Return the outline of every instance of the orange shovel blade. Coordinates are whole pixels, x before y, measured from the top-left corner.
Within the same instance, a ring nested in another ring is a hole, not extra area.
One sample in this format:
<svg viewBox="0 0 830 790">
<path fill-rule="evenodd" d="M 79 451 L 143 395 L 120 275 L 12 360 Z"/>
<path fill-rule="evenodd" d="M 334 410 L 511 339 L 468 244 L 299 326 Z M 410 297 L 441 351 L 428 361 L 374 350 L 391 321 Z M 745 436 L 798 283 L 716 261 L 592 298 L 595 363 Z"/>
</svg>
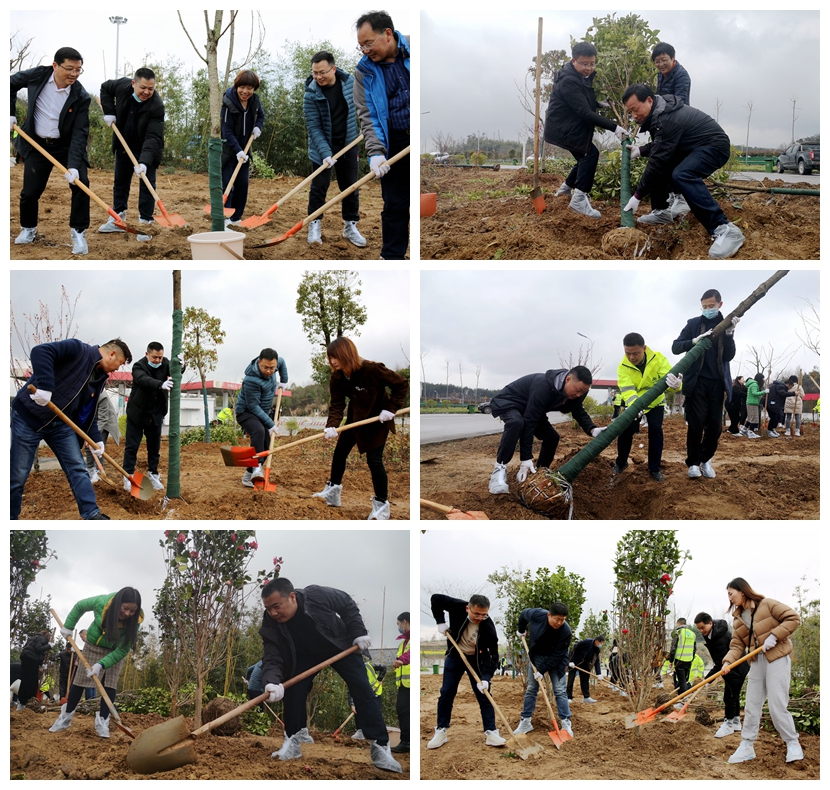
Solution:
<svg viewBox="0 0 830 790">
<path fill-rule="evenodd" d="M 676 722 L 680 720 L 685 716 L 688 711 L 689 706 L 690 702 L 686 702 L 681 709 L 675 710 L 671 713 L 666 716 L 664 720 Z"/>
<path fill-rule="evenodd" d="M 249 229 L 258 227 L 265 224 L 270 221 L 270 216 L 260 215 L 252 215 L 252 216 L 240 222 L 239 225 Z"/>
<path fill-rule="evenodd" d="M 544 212 L 546 204 L 545 203 L 545 199 L 543 195 L 539 195 L 538 197 L 533 198 L 533 204 L 537 214 L 540 214 Z"/>
<path fill-rule="evenodd" d="M 161 213 L 161 217 L 156 217 L 156 221 L 160 223 L 163 227 L 167 227 L 169 228 L 174 226 L 183 227 L 187 224 L 181 215 L 168 212 L 160 199 L 157 203 Z"/>
</svg>

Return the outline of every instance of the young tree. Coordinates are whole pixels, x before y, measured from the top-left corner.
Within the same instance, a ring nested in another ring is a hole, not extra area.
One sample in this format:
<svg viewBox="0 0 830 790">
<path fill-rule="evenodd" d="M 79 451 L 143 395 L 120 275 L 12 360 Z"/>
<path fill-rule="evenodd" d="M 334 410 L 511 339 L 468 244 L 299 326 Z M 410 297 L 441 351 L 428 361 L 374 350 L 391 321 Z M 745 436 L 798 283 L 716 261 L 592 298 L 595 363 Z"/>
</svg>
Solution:
<svg viewBox="0 0 830 790">
<path fill-rule="evenodd" d="M 605 647 L 610 649 L 611 631 L 611 625 L 607 609 L 595 614 L 591 609 L 586 617 L 578 637 L 580 640 L 588 638 L 603 638 L 605 641 Z"/>
<path fill-rule="evenodd" d="M 32 614 L 38 614 L 30 605 L 28 589 L 30 585 L 51 559 L 57 559 L 56 553 L 48 547 L 48 541 L 45 530 L 10 530 L 10 637 L 13 645 L 32 628 Z M 51 618 L 46 609 L 46 623 L 42 624 L 36 630 L 48 627 Z M 43 617 L 35 617 L 39 622 Z"/>
<path fill-rule="evenodd" d="M 463 364 L 460 360 L 458 367 L 459 371 L 460 383 L 461 402 L 463 405 L 464 401 L 463 376 L 464 369 Z"/>
<path fill-rule="evenodd" d="M 747 129 L 747 133 L 745 151 L 745 156 L 748 161 L 749 155 L 749 135 L 752 111 L 753 111 L 753 101 L 752 97 L 750 97 L 744 107 L 748 112 Z"/>
<path fill-rule="evenodd" d="M 476 368 L 476 374 L 475 372 L 476 377 L 475 400 L 477 403 L 478 399 L 478 395 L 479 383 L 482 367 L 481 365 L 477 365 Z"/>
<path fill-rule="evenodd" d="M 820 313 L 819 302 L 814 303 L 808 299 L 804 299 L 807 305 L 808 311 L 801 310 L 797 312 L 802 321 L 804 333 L 804 338 L 796 332 L 804 347 L 818 356 L 820 356 Z"/>
<path fill-rule="evenodd" d="M 792 636 L 794 648 L 793 676 L 801 680 L 806 686 L 818 686 L 820 678 L 820 598 L 811 599 L 809 595 L 810 589 L 804 586 L 808 582 L 807 577 L 803 576 L 799 585 L 795 588 L 794 593 L 797 603 L 796 610 L 801 620 L 801 625 Z M 818 583 L 818 579 L 813 580 Z"/>
<path fill-rule="evenodd" d="M 210 425 L 206 386 L 206 374 L 215 368 L 218 363 L 217 347 L 223 343 L 226 333 L 221 328 L 221 319 L 211 316 L 201 308 L 187 307 L 184 312 L 182 329 L 183 333 L 182 350 L 186 366 L 195 367 L 198 372 L 202 386 L 206 437 L 205 441 L 210 443 Z"/>
<path fill-rule="evenodd" d="M 426 381 L 425 376 L 425 372 L 424 359 L 428 354 L 430 350 L 426 349 L 420 352 L 420 362 L 422 374 L 422 398 L 425 402 L 427 400 Z"/>
</svg>

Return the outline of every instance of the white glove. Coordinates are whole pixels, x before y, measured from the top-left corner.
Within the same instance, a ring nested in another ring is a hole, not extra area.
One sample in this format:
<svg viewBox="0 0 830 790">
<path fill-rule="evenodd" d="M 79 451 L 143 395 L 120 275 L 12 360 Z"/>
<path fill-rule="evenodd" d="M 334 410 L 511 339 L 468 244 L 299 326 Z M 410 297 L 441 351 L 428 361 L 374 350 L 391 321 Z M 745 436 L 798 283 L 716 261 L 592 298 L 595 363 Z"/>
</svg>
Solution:
<svg viewBox="0 0 830 790">
<path fill-rule="evenodd" d="M 241 151 L 236 154 L 237 161 L 238 160 L 242 162 L 247 162 L 249 158 L 247 154 L 246 155 L 244 151 Z"/>
<path fill-rule="evenodd" d="M 610 102 L 604 100 L 602 101 L 598 101 L 597 103 L 599 107 L 606 108 L 610 108 Z"/>
<path fill-rule="evenodd" d="M 733 317 L 731 320 L 731 326 L 725 332 L 726 335 L 733 335 L 735 328 L 741 319 L 737 317 Z"/>
<path fill-rule="evenodd" d="M 446 623 L 439 623 L 441 624 L 437 624 L 437 628 L 438 632 L 442 635 L 446 634 L 447 630 L 449 629 L 449 625 Z"/>
<path fill-rule="evenodd" d="M 169 378 L 161 384 L 161 389 L 168 392 L 172 390 L 173 386 L 173 382 L 172 378 Z"/>
<path fill-rule="evenodd" d="M 323 435 L 326 440 L 335 439 L 338 437 L 338 433 L 336 429 L 332 427 L 328 427 L 324 429 Z"/>
<path fill-rule="evenodd" d="M 94 447 L 90 445 L 90 450 L 93 455 L 99 457 L 103 455 L 105 448 L 105 442 L 98 442 Z"/>
<path fill-rule="evenodd" d="M 622 141 L 627 135 L 627 130 L 622 127 L 618 125 L 615 129 L 614 133 L 618 139 L 618 140 Z"/>
<path fill-rule="evenodd" d="M 336 163 L 338 160 L 332 156 L 328 157 L 327 157 L 323 160 L 323 164 L 327 165 L 328 168 L 332 168 Z"/>
<path fill-rule="evenodd" d="M 261 134 L 261 129 L 258 127 L 254 127 L 252 130 L 252 135 L 255 140 L 258 139 Z"/>
<path fill-rule="evenodd" d="M 100 673 L 103 668 L 100 663 L 95 663 L 91 668 L 86 670 L 86 677 L 90 678 L 94 676 L 99 677 Z"/>
<path fill-rule="evenodd" d="M 104 120 L 107 125 L 107 126 L 111 127 L 112 125 L 116 120 L 116 116 L 114 115 L 104 115 Z"/>
<path fill-rule="evenodd" d="M 48 391 L 37 389 L 35 393 L 29 395 L 30 398 L 37 404 L 41 406 L 47 406 L 51 399 L 52 391 Z"/>
<path fill-rule="evenodd" d="M 569 662 L 568 667 L 574 670 L 575 666 L 574 662 Z"/>
<path fill-rule="evenodd" d="M 489 689 L 489 682 L 483 680 L 476 683 L 476 687 L 479 691 L 483 693 Z"/>
<path fill-rule="evenodd" d="M 135 172 L 138 177 L 141 177 L 142 174 L 146 174 L 147 170 L 147 166 L 144 164 L 140 164 L 133 168 Z"/>
<path fill-rule="evenodd" d="M 269 433 L 274 435 L 274 437 L 278 437 L 278 428 L 276 424 L 269 429 Z"/>
<path fill-rule="evenodd" d="M 64 627 L 60 627 L 60 632 L 63 637 L 67 637 L 72 636 L 72 630 Z"/>
<path fill-rule="evenodd" d="M 629 150 L 630 150 L 630 158 L 632 161 L 637 158 L 641 157 L 641 151 L 639 146 L 631 146 Z"/>
<path fill-rule="evenodd" d="M 693 344 L 694 345 L 695 345 L 702 340 L 702 339 L 711 335 L 713 330 L 711 329 L 707 331 L 696 337 L 692 340 Z"/>
<path fill-rule="evenodd" d="M 375 156 L 371 156 L 369 160 L 369 165 L 371 170 L 377 178 L 379 178 L 389 173 L 390 167 L 387 163 L 386 157 L 382 155 L 377 155 Z"/>
<path fill-rule="evenodd" d="M 14 126 L 16 123 L 16 116 L 10 116 L 10 131 L 12 131 Z"/>
<path fill-rule="evenodd" d="M 777 645 L 778 641 L 777 637 L 771 632 L 763 644 L 763 652 L 765 653 L 769 650 L 773 648 Z"/>
<path fill-rule="evenodd" d="M 593 429 L 592 428 L 591 434 L 593 438 L 596 438 L 599 434 L 605 430 L 606 430 L 606 426 L 602 427 L 597 427 Z"/>
<path fill-rule="evenodd" d="M 76 179 L 79 179 L 79 173 L 77 169 L 71 168 L 70 167 L 64 175 L 67 181 L 71 185 L 69 186 L 73 185 Z"/>
<path fill-rule="evenodd" d="M 185 363 L 184 358 L 182 353 L 179 353 L 176 358 L 179 362 L 182 369 L 184 369 L 185 365 Z"/>
<path fill-rule="evenodd" d="M 379 420 L 381 423 L 393 420 L 396 414 L 387 410 L 382 410 L 379 416 Z"/>
<path fill-rule="evenodd" d="M 277 386 L 283 390 L 287 390 L 288 386 L 288 382 L 287 381 L 285 382 L 279 382 Z"/>
<path fill-rule="evenodd" d="M 640 200 L 632 195 L 623 210 L 624 211 L 629 211 L 636 212 L 640 204 Z"/>
<path fill-rule="evenodd" d="M 356 637 L 353 642 L 353 645 L 357 645 L 360 649 L 362 651 L 368 650 L 371 647 L 372 643 L 371 637 L 368 634 Z"/>
<path fill-rule="evenodd" d="M 669 372 L 666 376 L 666 380 L 668 387 L 673 389 L 677 389 L 681 387 L 683 378 L 683 374 L 675 375 Z"/>
<path fill-rule="evenodd" d="M 517 631 L 517 636 L 521 637 L 525 637 L 527 635 L 526 632 Z"/>
<path fill-rule="evenodd" d="M 267 684 L 264 689 L 264 691 L 269 693 L 269 697 L 267 701 L 270 703 L 275 703 L 283 699 L 284 695 L 284 688 L 282 684 Z"/>
<path fill-rule="evenodd" d="M 543 675 L 537 671 L 534 671 L 534 677 L 537 682 L 542 682 L 543 678 Z"/>
<path fill-rule="evenodd" d="M 517 482 L 522 483 L 526 480 L 528 473 L 535 474 L 537 470 L 534 466 L 532 459 L 526 461 L 522 461 L 519 469 L 517 473 Z"/>
</svg>

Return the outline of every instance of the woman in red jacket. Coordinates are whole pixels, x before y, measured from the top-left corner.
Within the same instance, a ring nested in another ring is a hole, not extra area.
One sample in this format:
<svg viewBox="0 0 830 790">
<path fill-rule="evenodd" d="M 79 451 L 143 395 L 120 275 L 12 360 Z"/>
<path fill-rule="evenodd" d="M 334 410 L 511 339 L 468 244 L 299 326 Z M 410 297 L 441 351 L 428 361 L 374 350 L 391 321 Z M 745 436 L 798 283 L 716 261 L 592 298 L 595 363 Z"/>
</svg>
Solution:
<svg viewBox="0 0 830 790">
<path fill-rule="evenodd" d="M 383 451 L 390 428 L 394 432 L 394 414 L 404 403 L 408 390 L 408 383 L 405 378 L 380 363 L 362 359 L 351 339 L 340 337 L 327 346 L 328 360 L 333 372 L 330 381 L 330 397 L 329 414 L 324 434 L 326 439 L 337 439 L 331 466 L 330 479 L 322 491 L 312 495 L 324 499 L 329 506 L 337 507 L 341 505 L 342 480 L 348 455 L 356 443 L 360 453 L 365 454 L 373 482 L 374 494 L 371 513 L 367 520 L 387 520 L 391 517 L 388 499 L 388 479 L 383 463 Z M 346 405 L 349 398 L 346 425 L 379 415 L 379 421 L 338 434 L 337 429 L 341 424 Z M 387 395 L 387 386 L 392 394 Z"/>
</svg>

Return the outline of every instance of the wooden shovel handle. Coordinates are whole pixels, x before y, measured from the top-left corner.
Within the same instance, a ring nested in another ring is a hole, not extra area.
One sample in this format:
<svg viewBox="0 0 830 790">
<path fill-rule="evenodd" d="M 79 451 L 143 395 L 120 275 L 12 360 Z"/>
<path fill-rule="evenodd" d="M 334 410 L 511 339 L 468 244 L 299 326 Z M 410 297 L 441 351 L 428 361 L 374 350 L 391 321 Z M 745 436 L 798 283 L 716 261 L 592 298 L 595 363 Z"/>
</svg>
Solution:
<svg viewBox="0 0 830 790">
<path fill-rule="evenodd" d="M 112 122 L 111 128 L 121 142 L 124 149 L 132 162 L 134 167 L 138 167 L 139 164 L 121 133 L 118 129 L 115 122 Z M 160 198 L 145 173 L 141 173 L 140 176 L 148 190 L 156 202 L 160 204 Z"/>
<path fill-rule="evenodd" d="M 271 468 L 273 455 L 274 443 L 276 435 L 272 433 L 271 436 L 271 440 L 269 450 L 271 451 L 268 456 L 265 466 L 266 470 Z M 280 386 L 278 389 L 277 403 L 275 413 L 276 421 L 279 421 L 280 408 L 283 390 Z"/>
<path fill-rule="evenodd" d="M 348 717 L 337 729 L 333 734 L 333 736 L 337 736 L 338 734 L 349 721 L 355 716 L 355 712 L 353 710 Z"/>
<path fill-rule="evenodd" d="M 245 160 L 239 159 L 230 179 L 223 195 L 223 203 L 224 205 L 224 200 L 232 189 L 236 178 Z M 254 139 L 253 135 L 250 135 L 243 152 L 247 155 Z"/>
<path fill-rule="evenodd" d="M 543 681 L 537 681 L 539 687 L 542 692 L 551 720 L 555 723 L 555 719 L 552 707 L 545 688 Z M 521 636 L 520 638 L 528 657 L 528 663 L 531 669 L 534 673 L 536 672 L 535 668 L 530 658 L 530 652 L 525 637 Z"/>
<path fill-rule="evenodd" d="M 448 514 L 454 511 L 453 507 L 444 505 L 422 498 L 420 501 L 420 505 L 437 511 L 443 513 Z"/>
</svg>

